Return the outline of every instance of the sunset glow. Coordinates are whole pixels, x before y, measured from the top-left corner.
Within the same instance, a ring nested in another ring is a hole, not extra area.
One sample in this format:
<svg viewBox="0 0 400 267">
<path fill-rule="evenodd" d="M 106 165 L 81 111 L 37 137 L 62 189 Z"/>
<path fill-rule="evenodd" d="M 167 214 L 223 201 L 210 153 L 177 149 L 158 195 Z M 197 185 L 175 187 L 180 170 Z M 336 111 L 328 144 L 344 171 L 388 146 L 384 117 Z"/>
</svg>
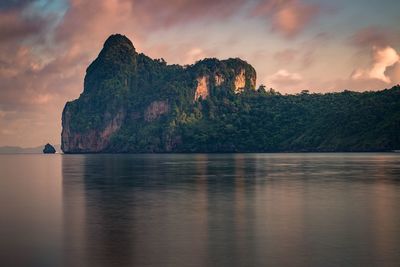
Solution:
<svg viewBox="0 0 400 267">
<path fill-rule="evenodd" d="M 80 0 L 36 1 L 23 0 L 19 1 L 3 1 L 0 6 L 0 145 L 36 146 L 50 141 L 55 144 L 60 144 L 61 123 L 60 118 L 65 102 L 77 98 L 82 91 L 86 67 L 95 59 L 107 37 L 114 33 L 124 34 L 132 41 L 137 51 L 155 58 L 163 58 L 170 64 L 191 64 L 200 59 L 208 57 L 224 58 L 239 57 L 251 64 L 257 70 L 257 86 L 263 84 L 282 93 L 298 93 L 305 89 L 311 92 L 324 92 L 348 90 L 362 91 L 388 88 L 400 82 L 400 2 L 392 0 L 355 1 L 299 0 L 233 0 L 229 1 L 211 0 L 200 1 L 160 0 Z"/>
</svg>

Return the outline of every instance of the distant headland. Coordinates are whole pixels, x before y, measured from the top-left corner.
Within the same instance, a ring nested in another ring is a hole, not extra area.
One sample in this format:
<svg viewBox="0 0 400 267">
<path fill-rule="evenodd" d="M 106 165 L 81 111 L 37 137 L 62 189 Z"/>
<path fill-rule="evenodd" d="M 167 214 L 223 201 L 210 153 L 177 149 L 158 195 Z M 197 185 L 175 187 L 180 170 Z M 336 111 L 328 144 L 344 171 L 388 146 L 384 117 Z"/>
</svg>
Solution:
<svg viewBox="0 0 400 267">
<path fill-rule="evenodd" d="M 43 148 L 44 150 L 45 145 L 41 145 L 39 146 L 33 147 L 29 147 L 9 146 L 1 146 L 0 149 L 0 154 L 39 154 L 43 153 Z M 54 149 L 59 152 L 61 151 L 60 145 L 59 144 L 53 146 Z"/>
<path fill-rule="evenodd" d="M 358 92 L 346 91 L 339 93 L 316 94 L 305 91 L 295 95 L 283 95 L 264 86 L 256 87 L 256 71 L 250 64 L 236 57 L 225 60 L 210 58 L 199 61 L 192 65 L 169 65 L 162 59 L 152 59 L 145 55 L 136 51 L 131 41 L 123 35 L 117 34 L 109 37 L 100 53 L 87 69 L 84 84 L 84 90 L 78 99 L 66 103 L 62 116 L 61 147 L 64 153 L 122 153 L 187 152 L 307 152 L 362 151 L 388 151 L 400 149 L 400 86 L 376 92 Z"/>
</svg>

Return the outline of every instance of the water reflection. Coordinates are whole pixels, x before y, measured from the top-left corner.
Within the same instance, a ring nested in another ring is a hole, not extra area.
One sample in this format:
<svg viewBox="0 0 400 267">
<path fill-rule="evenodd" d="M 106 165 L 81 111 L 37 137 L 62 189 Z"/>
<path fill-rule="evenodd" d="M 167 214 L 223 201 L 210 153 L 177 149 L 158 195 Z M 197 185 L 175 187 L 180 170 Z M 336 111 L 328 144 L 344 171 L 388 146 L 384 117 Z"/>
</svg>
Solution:
<svg viewBox="0 0 400 267">
<path fill-rule="evenodd" d="M 229 154 L 220 155 L 194 154 L 190 155 L 66 155 L 62 156 L 64 239 L 65 266 L 309 266 L 400 265 L 400 157 L 389 154 Z"/>
<path fill-rule="evenodd" d="M 62 254 L 62 233 L 61 159 L 61 155 L 32 155 L 10 154 L 8 155 L 0 155 L 0 266 L 36 266 L 47 267 L 59 265 Z"/>
</svg>

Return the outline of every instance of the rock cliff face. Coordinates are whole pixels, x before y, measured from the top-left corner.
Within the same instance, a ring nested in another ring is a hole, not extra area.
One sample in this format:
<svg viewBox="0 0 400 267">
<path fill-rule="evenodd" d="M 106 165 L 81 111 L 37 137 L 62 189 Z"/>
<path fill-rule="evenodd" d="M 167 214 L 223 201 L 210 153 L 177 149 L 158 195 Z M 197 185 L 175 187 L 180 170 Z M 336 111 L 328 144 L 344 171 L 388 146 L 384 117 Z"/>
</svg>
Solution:
<svg viewBox="0 0 400 267">
<path fill-rule="evenodd" d="M 282 95 L 272 90 L 267 91 L 262 86 L 255 91 L 256 75 L 254 68 L 243 60 L 237 59 L 218 60 L 214 58 L 205 59 L 188 66 L 169 65 L 162 59 L 152 59 L 136 51 L 131 41 L 122 35 L 112 35 L 106 41 L 100 53 L 87 69 L 83 91 L 78 99 L 66 103 L 62 117 L 62 149 L 65 153 L 184 152 L 267 152 L 290 151 L 377 151 L 398 150 L 400 146 L 400 86 L 378 92 L 359 93 L 347 91 L 340 93 L 319 94 L 303 93 L 295 95 Z"/>
<path fill-rule="evenodd" d="M 149 122 L 153 121 L 157 119 L 162 115 L 169 112 L 169 107 L 166 101 L 154 101 L 148 106 L 144 114 L 144 117 L 145 121 Z"/>
<path fill-rule="evenodd" d="M 200 118 L 199 101 L 204 101 L 209 98 L 217 98 L 230 93 L 239 94 L 246 90 L 254 90 L 256 82 L 256 73 L 253 67 L 244 61 L 237 59 L 218 60 L 214 59 L 206 59 L 189 66 L 169 65 L 162 59 L 154 60 L 142 54 L 137 53 L 131 41 L 123 35 L 116 34 L 109 37 L 100 53 L 87 69 L 84 84 L 84 90 L 78 99 L 66 103 L 62 116 L 61 148 L 66 153 L 130 152 L 164 152 L 175 151 L 182 141 L 177 127 L 177 123 L 186 123 Z"/>
<path fill-rule="evenodd" d="M 89 153 L 100 152 L 107 148 L 109 144 L 111 135 L 120 129 L 124 118 L 124 113 L 121 111 L 117 112 L 114 116 L 109 113 L 106 114 L 107 119 L 102 128 L 100 129 L 92 129 L 80 132 L 74 131 L 70 126 L 72 114 L 67 108 L 63 114 L 63 118 L 62 122 L 63 126 L 62 137 L 62 150 L 67 153 L 69 152 L 80 153 Z"/>
<path fill-rule="evenodd" d="M 209 87 L 208 82 L 209 78 L 207 76 L 204 76 L 197 78 L 197 86 L 196 88 L 194 100 L 198 100 L 201 96 L 202 99 L 206 99 L 209 94 Z"/>
</svg>

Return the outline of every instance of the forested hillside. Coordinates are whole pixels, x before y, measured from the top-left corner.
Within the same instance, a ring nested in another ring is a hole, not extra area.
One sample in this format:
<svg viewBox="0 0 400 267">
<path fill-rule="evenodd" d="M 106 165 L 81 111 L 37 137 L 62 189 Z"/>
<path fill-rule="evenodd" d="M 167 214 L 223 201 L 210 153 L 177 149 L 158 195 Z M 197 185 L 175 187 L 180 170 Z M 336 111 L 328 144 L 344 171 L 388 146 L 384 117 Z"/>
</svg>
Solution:
<svg viewBox="0 0 400 267">
<path fill-rule="evenodd" d="M 382 151 L 400 149 L 400 86 L 377 92 L 365 92 L 361 93 L 346 91 L 339 93 L 315 94 L 305 91 L 296 95 L 284 95 L 263 86 L 256 88 L 256 73 L 253 67 L 246 62 L 237 58 L 224 60 L 205 59 L 188 66 L 169 65 L 162 59 L 152 59 L 142 54 L 137 53 L 131 41 L 121 34 L 109 37 L 98 57 L 88 68 L 84 84 L 84 90 L 79 99 L 67 103 L 64 109 L 63 116 L 62 148 L 65 153 L 126 152 L 246 152 L 309 151 Z"/>
<path fill-rule="evenodd" d="M 238 95 L 229 94 L 221 97 L 211 97 L 195 105 L 190 116 L 199 118 L 188 122 L 178 122 L 183 137 L 181 149 L 187 151 L 323 151 L 375 151 L 400 149 L 400 86 L 390 89 L 377 92 L 368 92 L 360 93 L 347 91 L 339 93 L 313 94 L 306 92 L 296 95 L 282 95 L 271 90 L 266 91 L 262 88 L 256 91 L 249 90 L 242 94 Z"/>
</svg>

